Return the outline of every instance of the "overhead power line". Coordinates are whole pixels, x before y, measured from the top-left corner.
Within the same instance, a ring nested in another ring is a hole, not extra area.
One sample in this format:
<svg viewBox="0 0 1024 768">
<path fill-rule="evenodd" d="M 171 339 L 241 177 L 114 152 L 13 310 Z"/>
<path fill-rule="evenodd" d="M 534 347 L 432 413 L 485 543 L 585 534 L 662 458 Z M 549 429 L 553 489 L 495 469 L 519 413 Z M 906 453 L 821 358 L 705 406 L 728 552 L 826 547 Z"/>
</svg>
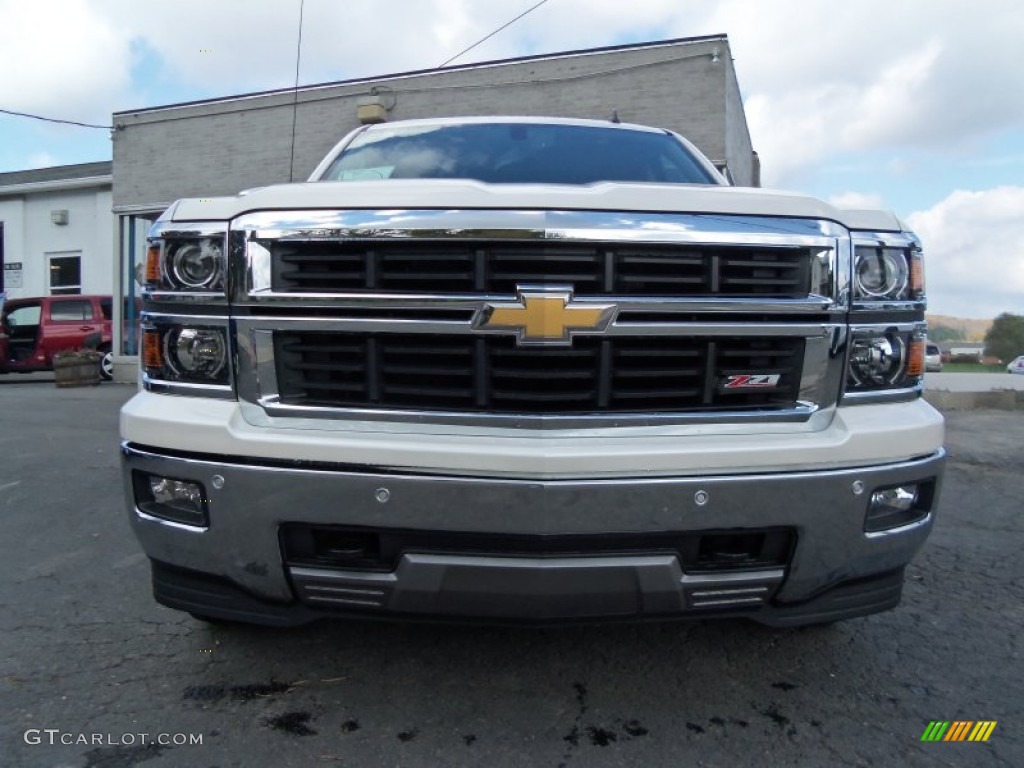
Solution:
<svg viewBox="0 0 1024 768">
<path fill-rule="evenodd" d="M 547 0 L 542 0 L 533 6 L 496 29 L 454 56 L 439 65 L 438 69 L 442 68 L 446 66 L 513 24 L 549 1 Z"/>
<path fill-rule="evenodd" d="M 0 113 L 54 123 L 72 125 L 81 127 L 97 129 L 112 130 L 114 126 L 92 124 L 69 120 L 48 117 L 32 114 L 14 111 L 0 108 Z"/>
<path fill-rule="evenodd" d="M 297 114 L 298 87 L 301 57 L 302 32 L 304 8 L 304 0 L 300 0 L 298 31 L 296 53 L 295 75 L 293 93 L 293 114 L 291 132 L 290 165 L 289 172 L 289 182 L 294 182 L 294 164 Z"/>
</svg>

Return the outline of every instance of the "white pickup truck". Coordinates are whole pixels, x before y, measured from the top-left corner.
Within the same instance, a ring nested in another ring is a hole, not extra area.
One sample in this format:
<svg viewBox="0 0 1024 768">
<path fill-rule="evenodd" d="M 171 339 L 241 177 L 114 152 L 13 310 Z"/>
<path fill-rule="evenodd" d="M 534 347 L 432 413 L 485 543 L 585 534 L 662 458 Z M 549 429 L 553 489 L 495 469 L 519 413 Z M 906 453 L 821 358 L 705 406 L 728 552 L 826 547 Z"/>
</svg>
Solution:
<svg viewBox="0 0 1024 768">
<path fill-rule="evenodd" d="M 156 222 L 148 237 L 141 391 L 122 408 L 124 487 L 132 526 L 150 559 L 156 600 L 204 619 L 287 625 L 344 615 L 539 622 L 738 615 L 776 626 L 829 622 L 892 608 L 901 600 L 903 571 L 932 528 L 944 466 L 943 419 L 921 397 L 925 345 L 923 257 L 917 237 L 888 212 L 845 211 L 799 194 L 730 187 L 693 145 L 671 131 L 586 120 L 491 117 L 412 121 L 363 127 L 344 138 L 305 183 L 265 187 L 227 198 L 179 200 Z"/>
</svg>

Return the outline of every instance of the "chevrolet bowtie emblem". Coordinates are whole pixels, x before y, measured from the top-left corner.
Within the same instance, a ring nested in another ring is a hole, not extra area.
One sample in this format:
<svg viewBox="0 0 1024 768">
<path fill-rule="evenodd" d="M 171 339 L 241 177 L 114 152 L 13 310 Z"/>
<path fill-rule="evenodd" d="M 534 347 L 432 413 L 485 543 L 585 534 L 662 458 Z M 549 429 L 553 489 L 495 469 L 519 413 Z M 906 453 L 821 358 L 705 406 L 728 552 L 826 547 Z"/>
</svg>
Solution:
<svg viewBox="0 0 1024 768">
<path fill-rule="evenodd" d="M 483 332 L 516 334 L 518 346 L 530 345 L 569 346 L 575 334 L 595 334 L 604 332 L 614 319 L 618 308 L 612 304 L 596 304 L 574 301 L 572 289 L 550 289 L 517 287 L 518 301 L 489 303 L 478 311 L 473 323 L 474 330 Z"/>
</svg>

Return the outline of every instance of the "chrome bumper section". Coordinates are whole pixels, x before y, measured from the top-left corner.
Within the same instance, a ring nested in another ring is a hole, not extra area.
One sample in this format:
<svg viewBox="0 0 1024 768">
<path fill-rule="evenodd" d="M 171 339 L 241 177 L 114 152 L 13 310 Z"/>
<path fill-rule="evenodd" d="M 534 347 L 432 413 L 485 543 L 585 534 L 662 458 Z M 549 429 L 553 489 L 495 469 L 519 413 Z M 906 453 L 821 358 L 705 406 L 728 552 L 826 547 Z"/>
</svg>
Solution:
<svg viewBox="0 0 1024 768">
<path fill-rule="evenodd" d="M 132 526 L 154 565 L 154 589 L 160 602 L 195 613 L 267 623 L 294 624 L 341 612 L 386 616 L 542 621 L 685 616 L 742 615 L 773 625 L 831 620 L 887 609 L 899 602 L 902 577 L 895 579 L 926 539 L 934 520 L 934 510 L 913 524 L 879 533 L 864 533 L 865 513 L 872 489 L 911 483 L 935 482 L 932 511 L 938 499 L 944 453 L 893 465 L 829 471 L 692 478 L 532 481 L 408 475 L 340 467 L 244 464 L 211 457 L 166 456 L 141 446 L 122 445 L 125 485 Z M 507 557 L 485 553 L 404 552 L 391 572 L 287 565 L 283 559 L 278 529 L 285 523 L 524 535 L 717 531 L 787 527 L 795 532 L 797 542 L 788 565 L 739 571 L 687 573 L 676 556 L 660 552 L 588 556 Z M 155 518 L 137 508 L 131 478 L 133 470 L 200 483 L 208 494 L 209 528 L 193 528 Z"/>
</svg>

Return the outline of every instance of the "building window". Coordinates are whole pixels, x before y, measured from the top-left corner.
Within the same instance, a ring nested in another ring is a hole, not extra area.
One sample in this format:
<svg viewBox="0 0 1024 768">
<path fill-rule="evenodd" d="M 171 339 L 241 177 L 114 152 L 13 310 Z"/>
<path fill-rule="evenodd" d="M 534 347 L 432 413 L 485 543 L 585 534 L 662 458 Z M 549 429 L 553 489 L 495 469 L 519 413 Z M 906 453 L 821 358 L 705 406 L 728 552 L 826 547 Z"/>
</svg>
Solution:
<svg viewBox="0 0 1024 768">
<path fill-rule="evenodd" d="M 49 262 L 50 295 L 81 294 L 81 254 L 50 256 Z"/>
</svg>

